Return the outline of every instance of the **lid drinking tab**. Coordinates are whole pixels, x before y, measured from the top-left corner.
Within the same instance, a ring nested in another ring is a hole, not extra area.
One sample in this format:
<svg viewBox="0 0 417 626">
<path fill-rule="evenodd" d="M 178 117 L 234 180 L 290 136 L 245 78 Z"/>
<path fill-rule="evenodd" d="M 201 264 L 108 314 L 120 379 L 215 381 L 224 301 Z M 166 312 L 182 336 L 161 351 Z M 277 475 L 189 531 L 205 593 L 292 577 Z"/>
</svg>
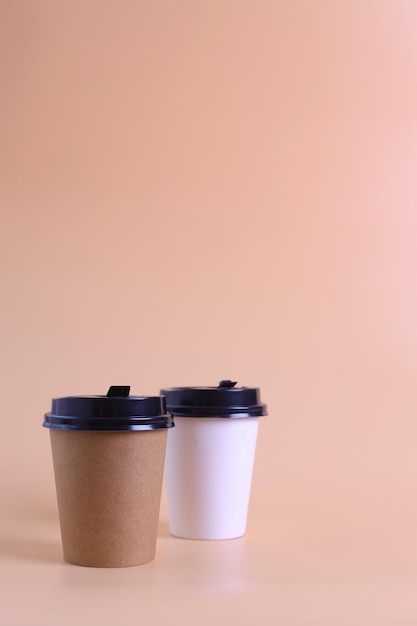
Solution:
<svg viewBox="0 0 417 626">
<path fill-rule="evenodd" d="M 106 395 L 106 397 L 128 397 L 130 392 L 130 386 L 110 386 L 110 387 Z"/>
</svg>

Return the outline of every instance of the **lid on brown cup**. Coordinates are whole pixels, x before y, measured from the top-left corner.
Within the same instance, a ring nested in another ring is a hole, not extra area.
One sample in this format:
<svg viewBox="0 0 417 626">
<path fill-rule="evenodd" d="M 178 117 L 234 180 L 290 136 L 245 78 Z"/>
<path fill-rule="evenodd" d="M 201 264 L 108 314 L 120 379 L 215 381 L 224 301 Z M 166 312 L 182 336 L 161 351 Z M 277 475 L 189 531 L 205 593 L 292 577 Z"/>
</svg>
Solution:
<svg viewBox="0 0 417 626">
<path fill-rule="evenodd" d="M 47 428 L 65 430 L 110 431 L 149 430 L 174 427 L 171 413 L 167 412 L 165 397 L 161 395 L 157 396 L 130 396 L 130 386 L 111 386 L 107 395 L 87 396 L 70 396 L 53 399 L 51 412 L 45 414 L 43 426 Z"/>
</svg>

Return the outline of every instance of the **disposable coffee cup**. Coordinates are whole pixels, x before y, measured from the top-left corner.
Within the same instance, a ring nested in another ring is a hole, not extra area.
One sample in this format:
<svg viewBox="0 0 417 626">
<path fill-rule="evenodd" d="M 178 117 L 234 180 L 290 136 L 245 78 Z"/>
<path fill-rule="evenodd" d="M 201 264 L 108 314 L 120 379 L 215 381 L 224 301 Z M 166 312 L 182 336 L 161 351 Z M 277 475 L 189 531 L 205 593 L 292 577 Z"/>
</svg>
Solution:
<svg viewBox="0 0 417 626">
<path fill-rule="evenodd" d="M 182 387 L 161 390 L 161 394 L 166 396 L 167 408 L 174 416 L 176 428 L 168 434 L 165 474 L 168 503 L 170 534 L 181 538 L 215 540 L 236 538 L 244 535 L 246 530 L 259 418 L 266 414 L 266 405 L 261 403 L 259 389 L 235 386 L 235 381 L 221 381 L 218 387 Z"/>
<path fill-rule="evenodd" d="M 130 387 L 111 387 L 106 396 L 75 396 L 53 399 L 51 412 L 46 414 L 43 424 L 50 432 L 62 541 L 64 560 L 72 564 L 95 567 L 123 567 L 146 564 L 155 558 L 157 533 L 167 433 L 173 425 L 172 415 L 167 412 L 165 398 L 161 396 L 147 397 L 129 395 Z"/>
</svg>

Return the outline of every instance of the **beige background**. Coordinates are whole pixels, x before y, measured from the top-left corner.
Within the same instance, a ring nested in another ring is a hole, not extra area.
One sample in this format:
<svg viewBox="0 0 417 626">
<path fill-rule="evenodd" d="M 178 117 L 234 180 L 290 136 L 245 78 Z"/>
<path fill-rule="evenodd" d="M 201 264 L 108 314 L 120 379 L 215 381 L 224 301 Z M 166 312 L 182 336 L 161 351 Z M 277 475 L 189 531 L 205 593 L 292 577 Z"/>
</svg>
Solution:
<svg viewBox="0 0 417 626">
<path fill-rule="evenodd" d="M 8 626 L 66 624 L 195 624 L 230 623 L 272 625 L 413 625 L 417 623 L 416 389 L 417 331 L 416 321 L 417 2 L 410 0 L 176 0 L 89 0 L 0 0 L 0 4 L 2 364 L 0 583 L 2 623 Z M 54 395 L 104 393 L 110 384 L 131 384 L 133 393 L 154 394 L 163 386 L 215 384 L 224 377 L 260 387 L 270 414 L 261 424 L 247 537 L 233 542 L 208 543 L 177 540 L 168 536 L 166 499 L 163 495 L 157 559 L 152 565 L 126 570 L 90 570 L 62 564 L 48 433 L 40 425 Z"/>
</svg>

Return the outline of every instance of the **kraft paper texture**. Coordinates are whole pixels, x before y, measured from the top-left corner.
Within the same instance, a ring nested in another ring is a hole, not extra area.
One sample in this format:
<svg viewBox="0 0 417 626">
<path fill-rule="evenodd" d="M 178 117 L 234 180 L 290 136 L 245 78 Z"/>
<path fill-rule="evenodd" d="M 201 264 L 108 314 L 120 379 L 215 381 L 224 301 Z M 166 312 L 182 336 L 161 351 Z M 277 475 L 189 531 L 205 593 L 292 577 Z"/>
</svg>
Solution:
<svg viewBox="0 0 417 626">
<path fill-rule="evenodd" d="M 155 552 L 167 433 L 166 429 L 143 431 L 111 432 L 66 431 L 50 430 L 64 558 L 69 563 L 94 567 L 123 567 L 144 564 L 154 560 Z"/>
</svg>

